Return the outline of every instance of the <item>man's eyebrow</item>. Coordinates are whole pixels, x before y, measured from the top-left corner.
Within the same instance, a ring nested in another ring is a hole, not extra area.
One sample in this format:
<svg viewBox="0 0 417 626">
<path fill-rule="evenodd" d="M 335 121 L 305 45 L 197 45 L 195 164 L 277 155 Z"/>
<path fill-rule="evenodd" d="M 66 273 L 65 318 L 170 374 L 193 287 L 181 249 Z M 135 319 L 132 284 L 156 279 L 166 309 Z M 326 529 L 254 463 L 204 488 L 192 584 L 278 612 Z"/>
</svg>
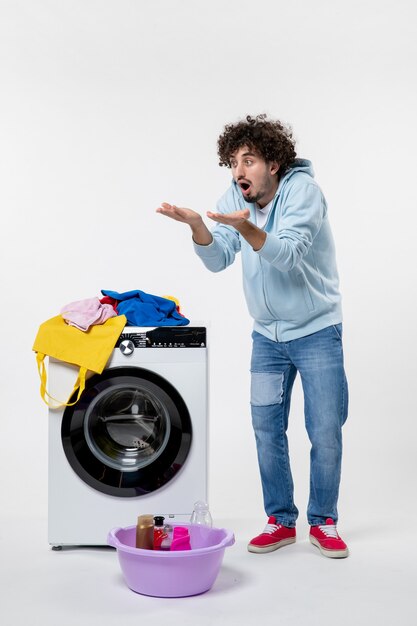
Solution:
<svg viewBox="0 0 417 626">
<path fill-rule="evenodd" d="M 250 156 L 254 156 L 255 158 L 256 154 L 253 152 L 246 152 L 241 155 L 243 157 Z M 230 158 L 231 160 L 236 158 L 233 154 Z"/>
</svg>

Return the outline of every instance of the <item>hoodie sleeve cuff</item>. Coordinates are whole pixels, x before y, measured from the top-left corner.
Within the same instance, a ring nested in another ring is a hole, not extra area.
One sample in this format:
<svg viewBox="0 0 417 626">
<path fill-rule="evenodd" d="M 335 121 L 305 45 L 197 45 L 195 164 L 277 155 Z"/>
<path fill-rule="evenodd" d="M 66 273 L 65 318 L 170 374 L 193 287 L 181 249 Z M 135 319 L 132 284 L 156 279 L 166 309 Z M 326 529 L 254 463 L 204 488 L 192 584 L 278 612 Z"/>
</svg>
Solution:
<svg viewBox="0 0 417 626">
<path fill-rule="evenodd" d="M 273 265 L 278 266 L 282 262 L 285 255 L 285 247 L 284 242 L 275 236 L 271 236 L 268 232 L 265 241 L 262 247 L 257 251 L 257 254 Z"/>
<path fill-rule="evenodd" d="M 201 258 L 212 258 L 217 256 L 219 251 L 218 245 L 213 237 L 212 243 L 205 245 L 197 244 L 193 238 L 193 243 L 194 249 L 197 255 Z"/>
</svg>

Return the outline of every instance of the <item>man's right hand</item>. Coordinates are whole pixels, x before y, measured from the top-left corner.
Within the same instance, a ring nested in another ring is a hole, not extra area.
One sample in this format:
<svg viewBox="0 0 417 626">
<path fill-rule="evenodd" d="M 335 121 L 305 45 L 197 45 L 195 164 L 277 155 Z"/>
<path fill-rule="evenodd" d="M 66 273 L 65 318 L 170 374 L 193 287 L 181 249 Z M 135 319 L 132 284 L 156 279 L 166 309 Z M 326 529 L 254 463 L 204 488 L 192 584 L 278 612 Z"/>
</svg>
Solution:
<svg viewBox="0 0 417 626">
<path fill-rule="evenodd" d="M 181 208 L 171 204 L 167 203 L 162 203 L 160 207 L 155 211 L 169 217 L 173 219 L 191 225 L 198 226 L 202 221 L 201 216 L 196 212 L 190 209 L 186 208 Z"/>
<path fill-rule="evenodd" d="M 205 225 L 200 214 L 188 208 L 182 208 L 166 203 L 162 203 L 160 207 L 156 209 L 156 212 L 160 213 L 177 221 L 188 224 L 191 227 L 193 239 L 198 245 L 209 245 L 213 239 L 211 234 Z"/>
</svg>

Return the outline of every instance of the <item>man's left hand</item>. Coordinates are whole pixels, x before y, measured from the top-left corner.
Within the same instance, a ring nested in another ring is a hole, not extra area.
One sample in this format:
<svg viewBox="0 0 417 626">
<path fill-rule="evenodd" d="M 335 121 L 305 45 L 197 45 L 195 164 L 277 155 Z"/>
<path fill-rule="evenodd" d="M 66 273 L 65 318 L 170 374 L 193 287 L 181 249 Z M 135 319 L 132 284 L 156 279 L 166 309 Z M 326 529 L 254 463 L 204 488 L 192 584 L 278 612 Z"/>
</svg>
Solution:
<svg viewBox="0 0 417 626">
<path fill-rule="evenodd" d="M 207 216 L 214 221 L 223 224 L 231 226 L 237 229 L 249 218 L 250 214 L 249 209 L 246 209 L 226 214 L 220 213 L 207 212 Z"/>
<path fill-rule="evenodd" d="M 228 214 L 207 212 L 207 216 L 211 219 L 219 223 L 233 227 L 245 238 L 255 251 L 260 250 L 264 245 L 266 238 L 266 233 L 250 221 L 248 219 L 250 215 L 249 209 L 245 209 L 234 212 Z"/>
</svg>

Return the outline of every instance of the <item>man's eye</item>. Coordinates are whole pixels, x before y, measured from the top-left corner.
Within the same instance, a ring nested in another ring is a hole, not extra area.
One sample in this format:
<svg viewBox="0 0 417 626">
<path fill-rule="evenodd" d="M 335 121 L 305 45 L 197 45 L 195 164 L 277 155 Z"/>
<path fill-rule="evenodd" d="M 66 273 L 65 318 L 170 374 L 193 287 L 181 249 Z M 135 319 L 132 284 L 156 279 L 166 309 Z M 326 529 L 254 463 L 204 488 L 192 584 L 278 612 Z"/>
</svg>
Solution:
<svg viewBox="0 0 417 626">
<path fill-rule="evenodd" d="M 248 160 L 250 159 L 246 160 L 246 164 L 249 165 L 253 164 L 252 163 L 252 160 Z"/>
</svg>

